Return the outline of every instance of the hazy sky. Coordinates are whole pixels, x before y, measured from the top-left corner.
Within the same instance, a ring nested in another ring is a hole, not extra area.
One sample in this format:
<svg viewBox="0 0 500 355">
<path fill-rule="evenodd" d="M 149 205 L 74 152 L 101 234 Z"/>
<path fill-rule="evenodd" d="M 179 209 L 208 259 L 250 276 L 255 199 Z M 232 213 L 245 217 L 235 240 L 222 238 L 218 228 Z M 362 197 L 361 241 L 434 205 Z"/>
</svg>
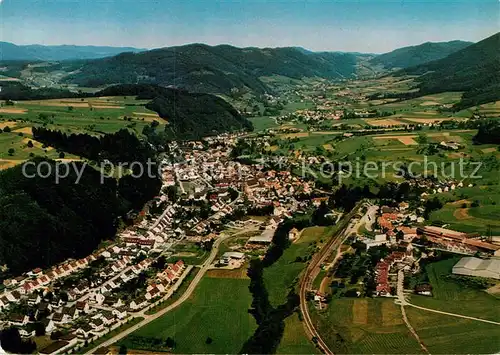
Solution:
<svg viewBox="0 0 500 355">
<path fill-rule="evenodd" d="M 0 40 L 21 44 L 63 44 L 129 46 L 152 48 L 198 42 L 213 44 L 227 43 L 239 46 L 275 47 L 280 46 L 300 46 L 314 50 L 327 50 L 373 52 L 386 52 L 402 46 L 418 44 L 428 41 L 444 41 L 456 39 L 478 41 L 500 30 L 500 0 L 424 1 L 408 1 L 384 0 L 374 1 L 304 0 L 300 1 L 252 0 L 11 0 L 0 0 Z"/>
</svg>

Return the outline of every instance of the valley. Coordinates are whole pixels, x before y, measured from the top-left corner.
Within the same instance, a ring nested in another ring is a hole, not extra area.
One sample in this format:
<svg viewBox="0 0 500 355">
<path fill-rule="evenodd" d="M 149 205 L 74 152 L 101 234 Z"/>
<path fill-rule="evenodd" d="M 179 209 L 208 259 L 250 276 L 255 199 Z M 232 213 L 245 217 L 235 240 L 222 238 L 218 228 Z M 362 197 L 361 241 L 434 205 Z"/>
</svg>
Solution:
<svg viewBox="0 0 500 355">
<path fill-rule="evenodd" d="M 460 40 L 404 47 L 381 55 L 352 52 L 316 52 L 297 47 L 266 48 L 197 44 L 152 49 L 93 47 L 14 46 L 2 42 L 0 113 L 0 347 L 10 353 L 62 354 L 205 353 L 286 354 L 497 353 L 500 333 L 499 292 L 500 268 L 500 111 L 498 33 L 475 43 Z"/>
</svg>

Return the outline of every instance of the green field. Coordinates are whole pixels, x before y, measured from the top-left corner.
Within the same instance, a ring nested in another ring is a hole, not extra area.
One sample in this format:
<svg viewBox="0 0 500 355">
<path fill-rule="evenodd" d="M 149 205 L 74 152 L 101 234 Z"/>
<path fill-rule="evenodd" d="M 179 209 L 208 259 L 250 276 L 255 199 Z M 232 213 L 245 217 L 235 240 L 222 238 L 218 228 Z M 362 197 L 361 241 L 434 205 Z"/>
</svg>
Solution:
<svg viewBox="0 0 500 355">
<path fill-rule="evenodd" d="M 352 299 L 344 298 L 332 300 L 326 310 L 321 311 L 313 310 L 312 313 L 314 322 L 323 339 L 334 353 L 365 354 L 421 354 L 422 350 L 415 338 L 411 335 L 403 321 L 400 309 L 391 299 Z"/>
<path fill-rule="evenodd" d="M 500 326 L 464 319 L 428 312 L 407 306 L 406 310 L 408 318 L 412 326 L 416 331 L 422 341 L 432 354 L 491 354 L 500 352 Z"/>
<path fill-rule="evenodd" d="M 159 351 L 165 351 L 164 342 L 167 337 L 173 338 L 176 343 L 174 353 L 238 353 L 247 339 L 251 336 L 256 328 L 255 320 L 248 312 L 251 302 L 251 296 L 248 290 L 249 280 L 243 279 L 217 278 L 204 277 L 197 287 L 193 296 L 179 307 L 161 317 L 135 332 L 118 344 L 124 344 L 129 349 Z M 144 337 L 146 344 L 153 344 L 152 339 L 160 339 L 157 344 L 143 348 L 133 341 L 134 336 Z M 210 344 L 205 343 L 209 337 L 214 341 Z"/>
<path fill-rule="evenodd" d="M 489 294 L 484 291 L 471 288 L 465 288 L 463 285 L 447 279 L 447 275 L 450 275 L 453 265 L 460 260 L 460 256 L 429 264 L 426 269 L 431 284 L 433 288 L 433 297 L 413 295 L 410 302 L 420 306 L 437 310 L 485 319 L 500 322 L 500 299 Z"/>
<path fill-rule="evenodd" d="M 303 323 L 301 322 L 297 313 L 295 313 L 289 317 L 285 319 L 285 328 L 283 336 L 276 352 L 278 354 L 318 354 L 319 352 L 310 340 L 306 336 Z"/>
<path fill-rule="evenodd" d="M 143 107 L 149 100 L 137 100 L 133 97 L 105 97 L 103 98 L 69 99 L 39 100 L 33 101 L 18 101 L 12 106 L 6 106 L 0 102 L 0 127 L 4 128 L 8 124 L 12 132 L 0 134 L 0 169 L 9 167 L 28 159 L 31 153 L 37 156 L 43 156 L 54 159 L 58 158 L 59 154 L 56 150 L 49 147 L 44 147 L 32 139 L 31 127 L 38 126 L 43 126 L 50 129 L 60 130 L 68 134 L 75 133 L 86 133 L 98 135 L 104 133 L 112 133 L 124 128 L 130 129 L 140 134 L 145 126 L 149 125 L 154 119 L 160 123 L 161 130 L 167 122 L 158 117 L 156 113 Z M 32 140 L 33 148 L 27 147 L 28 140 Z M 76 159 L 77 157 L 67 154 L 64 158 Z M 8 154 L 10 148 L 14 148 L 14 153 Z"/>
<path fill-rule="evenodd" d="M 289 246 L 284 252 L 280 259 L 271 266 L 264 269 L 264 280 L 269 296 L 269 300 L 272 305 L 276 307 L 286 302 L 286 297 L 289 292 L 290 288 L 294 286 L 298 280 L 298 277 L 306 265 L 304 258 L 312 254 L 321 243 L 326 241 L 328 237 L 332 235 L 335 227 L 311 227 L 306 228 L 299 240 Z"/>
<path fill-rule="evenodd" d="M 500 185 L 484 185 L 461 189 L 449 195 L 448 198 L 455 201 L 462 201 L 455 203 L 447 203 L 439 210 L 432 213 L 430 217 L 431 221 L 439 221 L 443 223 L 449 224 L 449 228 L 469 233 L 479 233 L 486 236 L 489 231 L 494 235 L 500 235 L 500 221 L 498 217 L 500 214 Z M 470 206 L 473 201 L 479 202 L 479 207 L 473 207 Z M 464 202 L 467 207 L 463 208 Z"/>
</svg>

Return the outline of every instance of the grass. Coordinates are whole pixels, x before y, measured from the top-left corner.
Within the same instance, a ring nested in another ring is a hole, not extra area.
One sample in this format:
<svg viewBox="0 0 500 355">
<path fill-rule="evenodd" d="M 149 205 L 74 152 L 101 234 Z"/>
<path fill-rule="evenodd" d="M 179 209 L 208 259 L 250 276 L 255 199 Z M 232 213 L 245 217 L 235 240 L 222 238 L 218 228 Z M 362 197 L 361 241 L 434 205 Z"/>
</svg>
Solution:
<svg viewBox="0 0 500 355">
<path fill-rule="evenodd" d="M 191 298 L 177 308 L 133 333 L 132 336 L 139 336 L 147 338 L 159 338 L 163 341 L 168 337 L 172 337 L 176 341 L 175 353 L 236 353 L 240 351 L 244 343 L 253 333 L 256 328 L 255 320 L 248 312 L 251 302 L 251 296 L 248 290 L 249 280 L 241 279 L 217 278 L 203 278 Z M 137 347 L 129 336 L 118 343 L 126 345 L 129 350 Z M 157 348 L 137 349 L 144 350 L 161 351 L 162 342 Z M 205 344 L 208 337 L 213 339 L 212 344 Z"/>
<path fill-rule="evenodd" d="M 403 321 L 399 307 L 390 299 L 344 299 L 333 299 L 326 310 L 322 311 L 312 310 L 313 321 L 325 341 L 333 352 L 338 353 L 367 354 L 418 354 L 422 353 L 417 341 L 408 330 Z"/>
<path fill-rule="evenodd" d="M 264 280 L 269 296 L 269 300 L 272 305 L 276 307 L 286 302 L 286 297 L 289 292 L 290 288 L 294 286 L 298 280 L 298 277 L 306 265 L 305 260 L 308 255 L 312 255 L 323 239 L 325 241 L 333 232 L 335 227 L 311 227 L 305 229 L 298 241 L 290 245 L 284 252 L 278 261 L 264 270 Z"/>
<path fill-rule="evenodd" d="M 498 353 L 500 350 L 500 327 L 495 325 L 428 312 L 410 307 L 407 307 L 406 311 L 409 320 L 424 344 L 432 354 L 485 354 Z"/>
<path fill-rule="evenodd" d="M 467 288 L 460 284 L 446 278 L 446 276 L 451 274 L 453 265 L 460 260 L 460 256 L 429 264 L 426 269 L 431 284 L 433 288 L 433 297 L 419 296 L 415 295 L 411 297 L 411 302 L 417 305 L 442 311 L 496 321 L 500 321 L 500 299 L 487 293 L 484 291 L 471 288 Z"/>
<path fill-rule="evenodd" d="M 305 333 L 304 326 L 302 322 L 299 318 L 298 312 L 293 314 L 293 315 L 285 319 L 285 328 L 284 333 L 276 352 L 278 354 L 318 354 L 319 352 L 313 344 L 308 338 Z"/>
<path fill-rule="evenodd" d="M 279 126 L 274 119 L 267 116 L 262 116 L 258 117 L 255 117 L 248 119 L 253 123 L 255 132 L 259 132 L 267 129 L 274 128 L 280 127 Z"/>
</svg>

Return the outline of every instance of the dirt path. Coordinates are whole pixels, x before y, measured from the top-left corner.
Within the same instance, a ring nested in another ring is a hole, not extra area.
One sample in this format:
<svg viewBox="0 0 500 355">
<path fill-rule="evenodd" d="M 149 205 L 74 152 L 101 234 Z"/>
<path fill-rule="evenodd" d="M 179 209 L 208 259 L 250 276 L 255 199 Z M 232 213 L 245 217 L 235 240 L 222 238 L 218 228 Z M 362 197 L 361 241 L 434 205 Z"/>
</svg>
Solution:
<svg viewBox="0 0 500 355">
<path fill-rule="evenodd" d="M 408 320 L 404 306 L 408 304 L 404 296 L 404 274 L 402 269 L 398 271 L 397 294 L 398 298 L 400 302 L 400 306 L 403 320 L 405 324 L 410 332 L 415 338 L 424 352 L 429 354 L 429 352 L 425 345 L 417 333 Z"/>
</svg>

